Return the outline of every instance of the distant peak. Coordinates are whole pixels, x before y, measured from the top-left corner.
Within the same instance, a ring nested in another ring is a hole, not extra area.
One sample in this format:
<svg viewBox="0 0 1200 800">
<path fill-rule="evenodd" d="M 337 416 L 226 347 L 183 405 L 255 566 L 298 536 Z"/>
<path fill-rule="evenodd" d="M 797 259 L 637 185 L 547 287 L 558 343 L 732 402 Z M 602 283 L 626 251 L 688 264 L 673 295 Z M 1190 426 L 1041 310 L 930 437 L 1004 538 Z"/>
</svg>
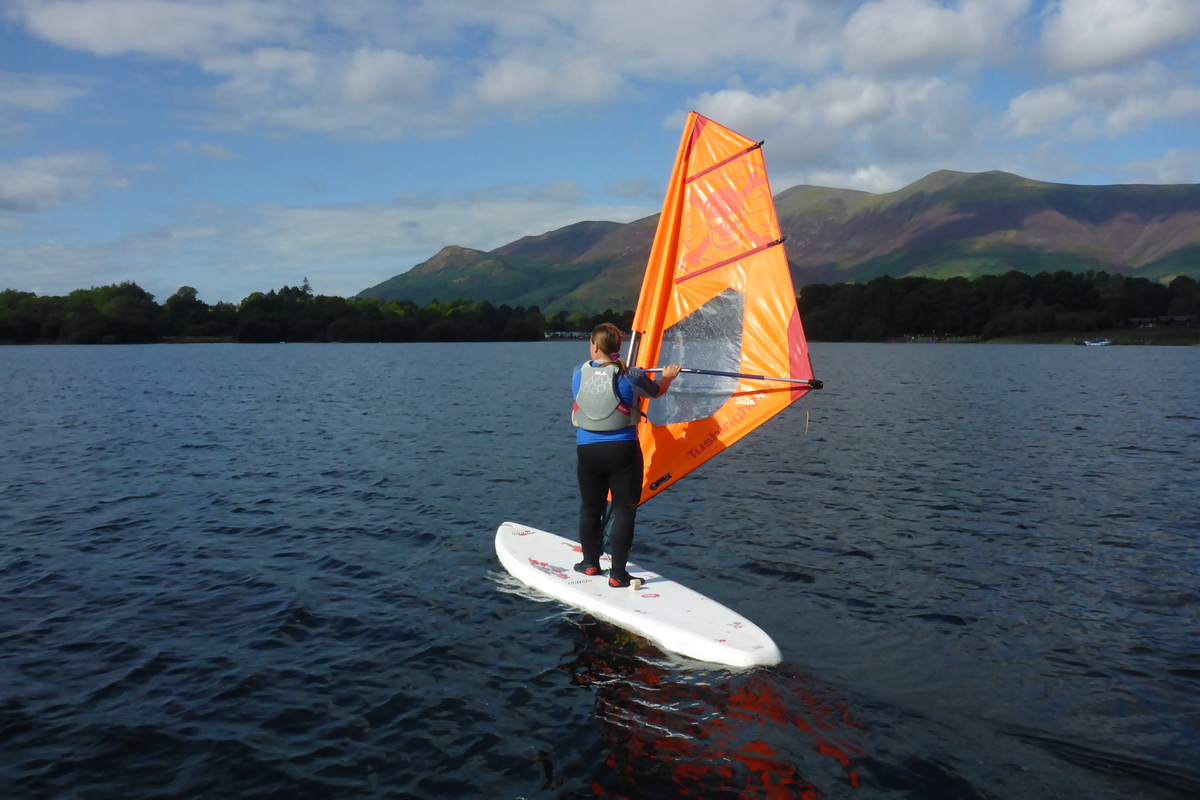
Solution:
<svg viewBox="0 0 1200 800">
<path fill-rule="evenodd" d="M 945 169 L 933 172 L 904 188 L 906 189 L 923 191 L 940 190 L 969 183 L 984 182 L 990 185 L 1034 186 L 1048 184 L 999 170 L 993 170 L 981 172 L 965 172 Z"/>
<path fill-rule="evenodd" d="M 454 245 L 450 245 L 442 248 L 436 255 L 424 262 L 413 267 L 410 273 L 416 275 L 424 275 L 433 274 L 451 268 L 475 262 L 488 256 L 486 252 Z"/>
</svg>

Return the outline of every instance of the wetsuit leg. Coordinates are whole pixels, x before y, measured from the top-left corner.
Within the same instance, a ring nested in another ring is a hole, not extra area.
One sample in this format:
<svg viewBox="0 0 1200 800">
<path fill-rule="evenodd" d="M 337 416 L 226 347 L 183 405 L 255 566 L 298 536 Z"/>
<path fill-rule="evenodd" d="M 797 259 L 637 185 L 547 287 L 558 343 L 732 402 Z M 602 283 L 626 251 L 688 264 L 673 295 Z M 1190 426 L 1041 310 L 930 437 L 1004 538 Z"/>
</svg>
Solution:
<svg viewBox="0 0 1200 800">
<path fill-rule="evenodd" d="M 580 542 L 585 562 L 597 563 L 603 547 L 603 519 L 610 489 L 613 495 L 614 515 L 609 551 L 613 558 L 613 573 L 624 576 L 626 563 L 632 542 L 637 503 L 640 498 L 642 474 L 642 457 L 639 444 L 635 441 L 615 441 L 581 445 L 577 445 L 577 470 L 581 498 L 580 521 Z"/>
<path fill-rule="evenodd" d="M 613 497 L 613 522 L 609 544 L 609 549 L 612 560 L 611 575 L 623 578 L 626 574 L 626 566 L 632 545 L 637 507 L 641 492 L 643 465 L 641 450 L 638 442 L 619 442 L 623 447 L 613 454 L 615 462 L 610 480 Z"/>
<path fill-rule="evenodd" d="M 636 506 L 615 506 L 613 513 L 613 523 L 610 537 L 609 548 L 612 560 L 611 574 L 620 577 L 626 575 L 626 567 L 633 540 L 633 534 L 636 512 Z"/>
<path fill-rule="evenodd" d="M 589 445 L 577 445 L 577 475 L 581 499 L 579 525 L 579 538 L 584 562 L 598 566 L 603 544 L 603 518 L 607 501 L 608 487 L 607 475 L 594 449 L 603 445 L 591 444 Z"/>
</svg>

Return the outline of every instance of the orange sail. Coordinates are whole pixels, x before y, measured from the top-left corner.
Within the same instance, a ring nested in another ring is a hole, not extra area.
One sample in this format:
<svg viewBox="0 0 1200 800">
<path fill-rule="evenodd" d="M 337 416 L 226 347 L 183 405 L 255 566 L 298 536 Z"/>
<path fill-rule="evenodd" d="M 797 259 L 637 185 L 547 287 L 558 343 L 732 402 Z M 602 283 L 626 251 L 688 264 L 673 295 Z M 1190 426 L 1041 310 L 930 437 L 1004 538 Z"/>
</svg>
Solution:
<svg viewBox="0 0 1200 800">
<path fill-rule="evenodd" d="M 641 502 L 648 500 L 734 443 L 820 384 L 813 373 L 760 145 L 693 112 L 687 119 L 635 313 L 630 365 L 646 369 L 676 363 L 685 368 L 668 393 L 644 408 L 648 424 L 638 426 L 645 467 Z"/>
</svg>

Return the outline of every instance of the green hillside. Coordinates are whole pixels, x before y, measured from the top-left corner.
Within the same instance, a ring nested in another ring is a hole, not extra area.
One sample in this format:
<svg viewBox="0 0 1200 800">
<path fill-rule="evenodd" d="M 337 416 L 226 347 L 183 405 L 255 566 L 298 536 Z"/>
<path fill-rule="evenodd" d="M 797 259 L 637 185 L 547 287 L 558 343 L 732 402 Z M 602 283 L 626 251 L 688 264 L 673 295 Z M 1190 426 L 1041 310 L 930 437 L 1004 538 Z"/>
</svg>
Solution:
<svg viewBox="0 0 1200 800">
<path fill-rule="evenodd" d="M 808 284 L 864 283 L 878 277 L 972 277 L 1018 271 L 1033 275 L 1043 272 L 1097 270 L 1164 281 L 1181 274 L 1200 279 L 1200 184 L 1080 186 L 1040 182 L 1001 172 L 973 173 L 939 171 L 895 192 L 882 194 L 809 186 L 794 186 L 775 197 L 797 290 Z M 656 215 L 626 224 L 589 221 L 518 240 L 488 253 L 450 246 L 428 261 L 360 293 L 359 297 L 412 300 L 417 303 L 461 297 L 517 307 L 536 305 L 549 314 L 560 311 L 593 313 L 634 307 L 657 222 Z"/>
<path fill-rule="evenodd" d="M 356 297 L 389 300 L 409 300 L 420 306 L 436 300 L 464 299 L 516 306 L 538 306 L 545 310 L 557 300 L 596 276 L 601 267 L 595 264 L 579 264 L 534 260 L 450 246 L 445 248 L 432 259 L 361 293 Z"/>
</svg>

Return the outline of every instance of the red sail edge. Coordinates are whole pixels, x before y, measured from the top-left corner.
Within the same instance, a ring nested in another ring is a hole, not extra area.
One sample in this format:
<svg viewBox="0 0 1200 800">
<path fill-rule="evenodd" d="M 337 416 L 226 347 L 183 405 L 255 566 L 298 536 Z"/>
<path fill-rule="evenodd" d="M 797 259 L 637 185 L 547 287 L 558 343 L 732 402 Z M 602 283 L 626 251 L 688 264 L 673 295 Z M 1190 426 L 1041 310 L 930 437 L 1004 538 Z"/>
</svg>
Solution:
<svg viewBox="0 0 1200 800">
<path fill-rule="evenodd" d="M 686 121 L 632 325 L 641 336 L 633 366 L 646 368 L 678 363 L 687 368 L 810 380 L 813 373 L 761 149 L 757 143 L 694 112 Z M 755 379 L 706 376 L 688 373 L 680 376 L 667 395 L 644 407 L 648 420 L 638 427 L 645 465 L 641 503 L 652 498 L 775 416 L 810 390 L 807 386 Z"/>
</svg>

